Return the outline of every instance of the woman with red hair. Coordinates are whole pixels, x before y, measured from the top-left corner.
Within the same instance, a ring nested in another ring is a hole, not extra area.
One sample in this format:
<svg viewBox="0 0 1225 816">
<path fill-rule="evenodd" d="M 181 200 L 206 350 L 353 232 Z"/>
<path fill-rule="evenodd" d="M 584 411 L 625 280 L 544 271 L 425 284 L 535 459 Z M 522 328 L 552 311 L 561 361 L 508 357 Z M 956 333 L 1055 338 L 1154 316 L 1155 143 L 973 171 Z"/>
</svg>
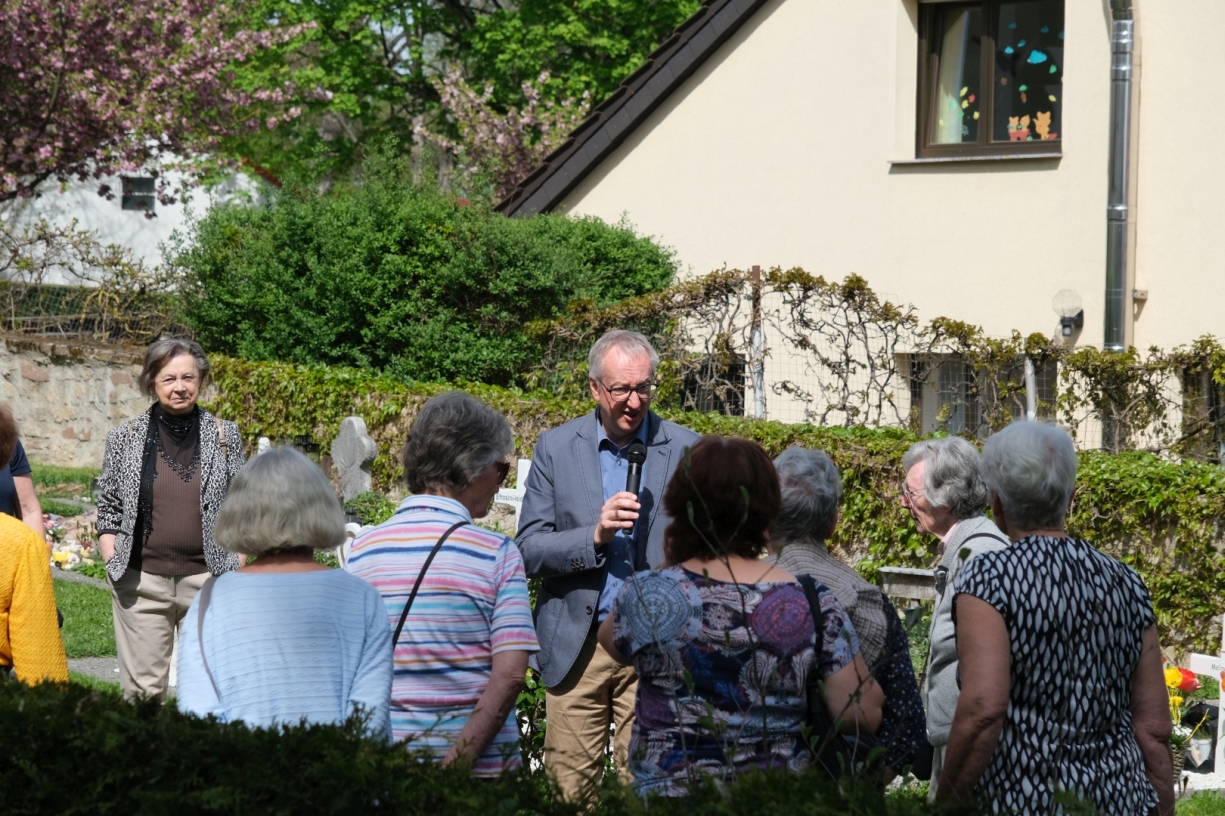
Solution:
<svg viewBox="0 0 1225 816">
<path fill-rule="evenodd" d="M 827 587 L 815 585 L 824 630 L 818 633 L 805 589 L 789 574 L 763 561 L 770 527 L 781 507 L 778 475 L 764 450 L 753 442 L 709 436 L 690 449 L 670 481 L 663 496 L 664 511 L 673 519 L 665 534 L 666 566 L 630 576 L 600 629 L 599 640 L 614 658 L 633 665 L 640 676 L 629 759 L 635 789 L 642 794 L 685 795 L 690 782 L 707 774 L 727 780 L 750 768 L 786 767 L 797 771 L 812 765 L 812 748 L 805 734 L 808 717 L 808 689 L 813 671 L 821 682 L 828 718 L 841 733 L 874 732 L 880 721 L 883 696 L 860 657 L 857 638 L 845 613 Z"/>
</svg>

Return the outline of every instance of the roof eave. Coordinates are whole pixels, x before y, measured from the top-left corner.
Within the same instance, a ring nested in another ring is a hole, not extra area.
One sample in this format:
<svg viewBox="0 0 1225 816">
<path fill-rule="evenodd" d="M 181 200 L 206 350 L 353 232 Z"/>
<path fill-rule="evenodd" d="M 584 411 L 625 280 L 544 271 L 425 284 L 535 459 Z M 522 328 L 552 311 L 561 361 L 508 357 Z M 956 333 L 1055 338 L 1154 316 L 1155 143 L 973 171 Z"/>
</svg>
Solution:
<svg viewBox="0 0 1225 816">
<path fill-rule="evenodd" d="M 710 57 L 764 4 L 767 0 L 706 0 L 698 11 L 688 19 L 629 77 L 577 127 L 563 144 L 551 154 L 495 208 L 510 217 L 526 217 L 555 209 L 570 193 Z"/>
</svg>

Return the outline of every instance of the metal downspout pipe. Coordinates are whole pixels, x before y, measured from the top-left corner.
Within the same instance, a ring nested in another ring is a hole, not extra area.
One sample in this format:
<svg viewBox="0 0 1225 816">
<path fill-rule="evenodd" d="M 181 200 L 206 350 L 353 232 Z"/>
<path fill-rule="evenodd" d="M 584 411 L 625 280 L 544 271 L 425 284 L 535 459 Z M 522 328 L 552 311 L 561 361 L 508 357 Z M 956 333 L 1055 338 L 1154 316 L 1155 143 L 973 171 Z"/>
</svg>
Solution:
<svg viewBox="0 0 1225 816">
<path fill-rule="evenodd" d="M 1132 89 L 1134 69 L 1134 21 L 1131 0 L 1110 0 L 1112 16 L 1112 47 L 1107 244 L 1106 264 L 1104 349 L 1108 351 L 1124 351 L 1127 345 L 1126 330 L 1129 307 L 1127 293 L 1130 241 L 1130 214 L 1129 210 L 1132 108 Z"/>
</svg>

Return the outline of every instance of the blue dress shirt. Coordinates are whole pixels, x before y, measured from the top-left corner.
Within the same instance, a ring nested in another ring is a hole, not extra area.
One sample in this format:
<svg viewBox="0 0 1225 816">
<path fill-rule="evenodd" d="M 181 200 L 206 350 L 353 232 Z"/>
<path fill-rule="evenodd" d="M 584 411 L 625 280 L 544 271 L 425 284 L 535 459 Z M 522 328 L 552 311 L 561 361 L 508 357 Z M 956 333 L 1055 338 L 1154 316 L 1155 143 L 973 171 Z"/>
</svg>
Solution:
<svg viewBox="0 0 1225 816">
<path fill-rule="evenodd" d="M 599 598 L 597 619 L 602 622 L 609 612 L 624 580 L 634 573 L 636 526 L 632 529 L 619 531 L 603 550 L 607 565 L 606 581 Z M 619 449 L 605 433 L 598 409 L 595 414 L 598 431 L 598 448 L 603 490 L 603 501 L 607 502 L 612 496 L 625 490 L 629 463 L 624 457 L 635 440 L 646 444 L 647 423 L 648 418 L 644 411 L 643 420 L 632 439 Z M 645 463 L 642 470 L 645 475 Z"/>
</svg>

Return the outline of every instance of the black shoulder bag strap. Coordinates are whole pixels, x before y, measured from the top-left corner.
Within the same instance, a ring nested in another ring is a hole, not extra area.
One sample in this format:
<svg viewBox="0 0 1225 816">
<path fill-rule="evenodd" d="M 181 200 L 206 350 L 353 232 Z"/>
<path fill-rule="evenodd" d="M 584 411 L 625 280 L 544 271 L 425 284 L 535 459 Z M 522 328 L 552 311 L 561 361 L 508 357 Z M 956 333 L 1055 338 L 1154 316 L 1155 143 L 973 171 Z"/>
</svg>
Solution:
<svg viewBox="0 0 1225 816">
<path fill-rule="evenodd" d="M 197 637 L 201 658 L 204 668 L 219 702 L 221 702 L 220 693 L 206 656 L 203 644 L 203 631 L 206 613 L 211 599 L 212 590 L 218 577 L 211 575 L 200 588 L 197 621 Z"/>
<path fill-rule="evenodd" d="M 834 779 L 853 773 L 853 755 L 844 739 L 837 733 L 834 721 L 819 688 L 819 668 L 824 645 L 824 624 L 817 582 L 811 575 L 799 575 L 797 578 L 807 598 L 813 619 L 816 636 L 816 655 L 807 686 L 808 713 L 807 722 L 811 729 L 809 740 L 812 746 L 815 763 Z"/>
<path fill-rule="evenodd" d="M 427 557 L 416 580 L 404 607 L 393 636 L 392 647 L 394 652 L 406 619 L 421 586 L 427 570 L 444 543 L 456 529 L 470 523 L 466 521 L 461 521 L 454 524 L 444 532 Z"/>
</svg>

